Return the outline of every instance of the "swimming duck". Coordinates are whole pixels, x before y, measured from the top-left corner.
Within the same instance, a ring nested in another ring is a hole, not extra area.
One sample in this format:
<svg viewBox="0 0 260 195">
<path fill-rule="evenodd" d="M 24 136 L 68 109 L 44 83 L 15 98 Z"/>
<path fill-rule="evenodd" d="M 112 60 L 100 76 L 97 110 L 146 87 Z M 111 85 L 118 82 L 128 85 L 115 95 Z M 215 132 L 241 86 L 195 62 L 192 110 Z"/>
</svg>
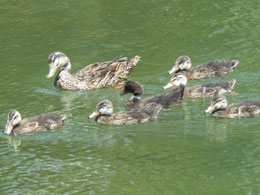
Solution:
<svg viewBox="0 0 260 195">
<path fill-rule="evenodd" d="M 208 78 L 212 77 L 219 76 L 223 77 L 230 72 L 232 72 L 234 68 L 238 65 L 239 61 L 237 60 L 228 61 L 226 60 L 220 60 L 210 61 L 192 68 L 192 64 L 190 58 L 187 56 L 181 56 L 177 58 L 177 59 L 173 68 L 167 73 L 171 74 L 181 72 L 185 73 L 188 79 L 192 80 L 193 79 L 199 79 Z"/>
<path fill-rule="evenodd" d="M 143 94 L 143 87 L 137 82 L 133 81 L 129 81 L 125 84 L 124 89 L 120 94 L 120 95 L 124 95 L 128 93 L 132 93 L 133 95 L 131 98 L 126 101 L 125 106 L 126 109 L 130 109 L 147 105 L 149 103 L 156 102 L 154 103 L 162 105 L 164 109 L 166 109 L 174 105 L 180 104 L 182 99 L 184 90 L 184 86 L 186 85 L 187 79 L 179 83 L 175 85 L 178 86 L 167 92 L 149 97 L 142 100 L 141 97 Z"/>
<path fill-rule="evenodd" d="M 127 124 L 142 123 L 151 120 L 155 119 L 162 109 L 162 106 L 158 104 L 154 103 L 150 103 L 140 108 L 136 108 L 129 111 L 118 112 L 113 114 L 113 106 L 110 100 L 103 100 L 97 104 L 96 109 L 88 118 L 94 118 L 95 116 L 95 121 L 102 124 L 117 125 Z"/>
<path fill-rule="evenodd" d="M 213 116 L 221 118 L 234 118 L 240 116 L 246 116 L 259 115 L 260 113 L 260 100 L 249 100 L 239 103 L 237 103 L 229 105 L 228 104 L 226 97 L 222 95 L 215 95 L 212 101 L 211 100 L 211 105 L 203 112 L 206 113 L 211 113 Z"/>
<path fill-rule="evenodd" d="M 202 85 L 196 85 L 191 87 L 184 90 L 184 94 L 183 98 L 190 98 L 209 97 L 213 97 L 217 90 L 220 94 L 229 93 L 235 95 L 236 93 L 231 90 L 233 90 L 237 80 L 233 79 L 232 80 L 224 82 L 220 82 L 210 83 Z M 167 89 L 172 87 L 178 85 L 178 83 L 182 83 L 186 85 L 187 82 L 181 81 L 186 79 L 187 81 L 186 75 L 182 73 L 178 73 L 177 75 L 174 75 L 169 83 L 163 87 L 163 89 Z"/>
<path fill-rule="evenodd" d="M 124 57 L 118 57 L 113 60 L 99 63 L 91 64 L 73 74 L 70 73 L 71 65 L 69 58 L 65 54 L 61 52 L 57 51 L 58 52 L 53 52 L 49 55 L 48 59 L 49 65 L 49 72 L 47 78 L 54 76 L 57 69 L 60 68 L 59 72 L 55 79 L 54 85 L 63 89 L 74 90 L 88 90 L 105 87 L 109 86 L 122 85 L 124 80 L 126 80 L 131 71 L 136 65 L 140 58 L 139 56 L 135 56 L 135 57 L 129 60 L 128 58 Z"/>
<path fill-rule="evenodd" d="M 11 110 L 8 115 L 8 118 L 7 123 L 5 128 L 5 132 L 7 135 L 14 134 L 14 135 L 28 133 L 36 132 L 41 131 L 45 131 L 51 129 L 60 127 L 63 123 L 66 117 L 66 115 L 57 113 L 47 113 L 36 116 L 22 120 L 21 118 L 21 114 L 16 110 Z"/>
</svg>

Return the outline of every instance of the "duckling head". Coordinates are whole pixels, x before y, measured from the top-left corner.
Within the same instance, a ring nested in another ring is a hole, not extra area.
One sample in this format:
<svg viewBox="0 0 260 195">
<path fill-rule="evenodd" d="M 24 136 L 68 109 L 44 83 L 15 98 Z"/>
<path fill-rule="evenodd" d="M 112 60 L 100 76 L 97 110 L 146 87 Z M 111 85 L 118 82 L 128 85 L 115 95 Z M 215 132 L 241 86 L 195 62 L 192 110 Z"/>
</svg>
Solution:
<svg viewBox="0 0 260 195">
<path fill-rule="evenodd" d="M 47 76 L 47 78 L 49 78 L 53 76 L 59 67 L 60 68 L 65 69 L 69 69 L 70 71 L 71 67 L 70 61 L 69 59 L 64 53 L 57 51 L 56 52 L 52 52 L 48 57 L 49 68 L 49 72 Z"/>
<path fill-rule="evenodd" d="M 185 74 L 176 74 L 178 75 L 174 75 L 171 79 L 171 80 L 168 84 L 163 87 L 163 89 L 167 89 L 175 86 L 179 87 L 178 86 L 182 85 L 186 86 L 187 82 L 187 78 Z"/>
<path fill-rule="evenodd" d="M 21 114 L 16 110 L 11 110 L 8 115 L 7 123 L 5 128 L 5 132 L 8 136 L 9 135 L 11 134 L 13 130 L 16 125 L 20 124 L 21 120 Z"/>
<path fill-rule="evenodd" d="M 187 56 L 182 56 L 178 57 L 176 61 L 174 66 L 173 67 L 170 71 L 167 72 L 170 74 L 172 74 L 179 71 L 180 70 L 187 70 L 191 68 L 192 64 L 190 58 Z"/>
<path fill-rule="evenodd" d="M 143 87 L 137 82 L 133 81 L 129 81 L 125 84 L 124 89 L 120 94 L 120 95 L 124 95 L 128 93 L 132 93 L 134 96 L 138 96 L 138 97 L 142 95 L 143 95 Z"/>
<path fill-rule="evenodd" d="M 211 114 L 218 110 L 224 110 L 226 109 L 228 104 L 227 101 L 226 97 L 222 95 L 215 95 L 212 101 L 211 100 L 211 105 L 203 112 L 206 113 L 211 113 Z"/>
<path fill-rule="evenodd" d="M 111 101 L 107 100 L 103 100 L 96 105 L 96 109 L 93 113 L 88 116 L 88 118 L 92 118 L 97 117 L 101 115 L 112 115 L 113 111 L 113 106 Z"/>
</svg>

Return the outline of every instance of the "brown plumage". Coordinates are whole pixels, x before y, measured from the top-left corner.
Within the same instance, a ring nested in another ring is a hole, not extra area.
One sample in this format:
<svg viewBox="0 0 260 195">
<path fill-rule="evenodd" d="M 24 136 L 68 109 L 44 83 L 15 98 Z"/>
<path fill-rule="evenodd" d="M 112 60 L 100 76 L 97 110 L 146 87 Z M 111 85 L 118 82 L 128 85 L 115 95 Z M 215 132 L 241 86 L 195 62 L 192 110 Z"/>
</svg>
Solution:
<svg viewBox="0 0 260 195">
<path fill-rule="evenodd" d="M 36 132 L 41 131 L 48 131 L 46 130 L 57 128 L 61 126 L 66 117 L 66 115 L 57 113 L 47 113 L 36 116 L 22 120 L 21 121 L 21 116 L 19 112 L 15 110 L 13 110 L 9 112 L 8 116 L 7 125 L 6 123 L 5 133 L 9 135 L 12 134 L 17 135 L 15 134 L 20 134 Z"/>
<path fill-rule="evenodd" d="M 50 68 L 49 73 L 47 76 L 49 78 L 53 76 L 58 68 L 60 67 L 60 70 L 58 74 L 55 79 L 55 86 L 59 87 L 63 89 L 74 90 L 90 90 L 98 88 L 101 88 L 109 86 L 122 85 L 123 83 L 128 77 L 132 70 L 140 59 L 140 57 L 136 56 L 130 60 L 125 57 L 118 57 L 113 60 L 99 63 L 91 64 L 73 74 L 70 73 L 71 65 L 69 58 L 65 54 L 61 52 L 54 52 L 49 55 L 48 59 Z"/>
<path fill-rule="evenodd" d="M 185 89 L 184 94 L 184 98 L 192 98 L 207 97 L 213 97 L 217 89 L 221 94 L 227 93 L 236 94 L 236 93 L 232 91 L 234 88 L 236 81 L 237 80 L 233 79 L 232 80 L 224 82 L 209 83 L 204 85 L 196 85 L 189 88 Z"/>
<path fill-rule="evenodd" d="M 210 105 L 207 110 L 203 111 L 206 113 L 211 113 L 212 115 L 213 116 L 221 118 L 233 118 L 243 116 L 247 116 L 260 115 L 260 100 L 249 100 L 239 103 L 228 105 L 226 97 L 222 95 L 215 95 Z"/>
<path fill-rule="evenodd" d="M 129 111 L 118 112 L 113 114 L 113 108 L 112 103 L 108 100 L 103 100 L 97 104 L 96 109 L 90 116 L 89 114 L 89 118 L 94 118 L 95 116 L 95 120 L 99 123 L 103 124 L 116 125 L 131 124 L 138 123 L 142 123 L 150 120 L 154 120 L 160 112 L 162 110 L 162 106 L 155 103 L 150 103 L 146 105 L 143 107 L 133 109 Z"/>
<path fill-rule="evenodd" d="M 169 74 L 181 72 L 185 74 L 186 74 L 187 78 L 191 80 L 194 79 L 200 79 L 209 78 L 217 76 L 223 77 L 226 75 L 230 72 L 232 72 L 234 68 L 238 65 L 239 61 L 237 60 L 233 60 L 231 61 L 219 59 L 220 60 L 210 61 L 205 63 L 201 65 L 199 65 L 195 67 L 190 67 L 192 66 L 190 58 L 187 56 L 181 56 L 177 58 L 177 59 L 174 66 L 173 67 L 169 72 Z"/>
<path fill-rule="evenodd" d="M 193 86 L 189 88 L 185 88 L 184 93 L 184 97 L 182 98 L 194 98 L 207 97 L 214 96 L 215 92 L 217 91 L 222 94 L 227 93 L 236 94 L 236 93 L 232 91 L 235 85 L 236 81 L 234 78 L 233 80 L 232 80 L 225 82 L 207 83 L 209 84 L 199 85 Z M 172 88 L 170 87 L 178 86 L 181 84 L 185 86 L 186 86 L 187 83 L 187 79 L 186 74 L 180 73 L 178 73 L 174 75 L 173 76 L 168 84 L 163 87 L 165 89 Z"/>
<path fill-rule="evenodd" d="M 125 104 L 125 108 L 127 109 L 131 109 L 145 106 L 146 105 L 153 102 L 157 104 L 159 104 L 165 109 L 175 105 L 180 104 L 183 96 L 184 89 L 184 85 L 180 85 L 180 86 L 174 88 L 167 92 L 153 96 L 143 99 L 140 98 L 143 93 L 143 87 L 137 82 L 132 81 L 128 81 L 125 85 L 124 90 L 119 94 L 122 95 L 129 93 L 132 93 L 134 96 L 127 100 Z"/>
</svg>

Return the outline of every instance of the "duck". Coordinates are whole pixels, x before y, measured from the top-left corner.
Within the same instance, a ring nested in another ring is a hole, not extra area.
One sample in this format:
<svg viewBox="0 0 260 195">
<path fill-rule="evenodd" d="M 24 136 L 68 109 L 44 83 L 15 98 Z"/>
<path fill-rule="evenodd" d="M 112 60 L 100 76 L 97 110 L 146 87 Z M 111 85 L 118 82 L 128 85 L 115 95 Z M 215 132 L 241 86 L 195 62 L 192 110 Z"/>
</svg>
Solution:
<svg viewBox="0 0 260 195">
<path fill-rule="evenodd" d="M 126 94 L 131 93 L 134 95 L 126 101 L 124 107 L 129 110 L 135 108 L 144 106 L 150 103 L 155 102 L 156 104 L 160 104 L 163 108 L 163 109 L 167 109 L 172 106 L 180 104 L 183 97 L 184 87 L 186 85 L 187 79 L 175 85 L 177 86 L 171 90 L 170 91 L 159 94 L 143 99 L 140 98 L 143 94 L 143 88 L 141 84 L 136 81 L 127 81 L 127 82 L 124 87 L 120 94 L 121 96 Z"/>
<path fill-rule="evenodd" d="M 260 100 L 247 100 L 243 102 L 239 103 L 236 103 L 229 105 L 228 104 L 226 97 L 223 95 L 218 94 L 214 96 L 210 106 L 203 112 L 206 113 L 210 113 L 212 116 L 220 118 L 229 118 L 242 117 L 247 116 L 260 115 Z"/>
<path fill-rule="evenodd" d="M 147 121 L 156 119 L 158 114 L 162 111 L 162 106 L 153 102 L 146 105 L 142 107 L 133 109 L 129 111 L 120 111 L 122 112 L 113 113 L 113 107 L 112 102 L 106 99 L 107 100 L 103 100 L 98 103 L 94 112 L 87 117 L 90 118 L 95 118 L 95 121 L 101 124 L 112 125 L 122 125 L 129 124 L 142 123 Z"/>
<path fill-rule="evenodd" d="M 239 61 L 238 60 L 234 60 L 230 61 L 222 59 L 218 59 L 213 61 L 210 61 L 192 68 L 192 65 L 190 57 L 186 56 L 182 56 L 178 57 L 173 68 L 167 73 L 171 74 L 181 72 L 186 74 L 187 78 L 190 80 L 196 80 L 218 76 L 223 77 L 234 70 L 234 68 L 238 65 Z"/>
<path fill-rule="evenodd" d="M 8 135 L 16 135 L 20 134 L 31 133 L 41 131 L 45 131 L 56 128 L 60 127 L 63 123 L 66 118 L 66 114 L 52 113 L 46 113 L 35 116 L 25 119 L 22 120 L 21 115 L 17 110 L 11 110 L 8 114 L 8 118 L 4 133 Z"/>
<path fill-rule="evenodd" d="M 233 91 L 234 88 L 237 80 L 233 79 L 229 81 L 219 82 L 213 82 L 202 85 L 196 85 L 186 89 L 186 87 L 184 91 L 183 99 L 192 98 L 198 98 L 213 97 L 215 94 L 217 90 L 220 94 L 229 93 L 232 95 L 237 95 L 237 93 Z M 186 74 L 180 73 L 178 73 L 172 77 L 170 82 L 162 88 L 164 89 L 168 89 L 177 85 L 180 83 L 181 83 L 186 86 L 187 82 L 187 79 Z"/>
<path fill-rule="evenodd" d="M 68 90 L 89 90 L 111 86 L 122 85 L 124 84 L 124 80 L 126 80 L 134 67 L 140 59 L 139 55 L 134 57 L 135 58 L 129 59 L 126 57 L 117 57 L 113 60 L 104 62 L 91 64 L 87 66 L 73 74 L 70 73 L 71 67 L 70 59 L 63 52 L 57 51 L 52 53 L 48 56 L 49 68 L 49 72 L 47 78 L 53 77 L 58 69 L 60 69 L 54 81 L 54 85 L 60 88 Z"/>
</svg>

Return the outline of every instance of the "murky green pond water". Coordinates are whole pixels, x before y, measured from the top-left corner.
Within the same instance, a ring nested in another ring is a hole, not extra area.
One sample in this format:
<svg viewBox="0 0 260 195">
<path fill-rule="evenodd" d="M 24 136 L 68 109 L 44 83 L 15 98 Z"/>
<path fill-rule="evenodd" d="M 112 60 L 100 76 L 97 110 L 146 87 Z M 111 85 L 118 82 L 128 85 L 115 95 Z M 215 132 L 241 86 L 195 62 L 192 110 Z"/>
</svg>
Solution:
<svg viewBox="0 0 260 195">
<path fill-rule="evenodd" d="M 236 90 L 239 96 L 228 96 L 228 102 L 239 102 L 249 98 L 258 98 L 260 94 L 259 76 L 260 54 L 260 11 L 258 1 L 204 1 L 181 0 L 151 1 L 84 0 L 72 1 L 14 1 L 0 0 L 0 64 L 1 69 L 0 86 L 0 128 L 4 128 L 9 110 L 14 108 L 20 111 L 24 118 L 50 111 L 60 111 L 69 115 L 63 129 L 12 137 L 0 133 L 0 178 L 1 194 L 159 194 L 260 194 L 260 132 L 259 117 L 235 119 L 216 119 L 202 113 L 212 99 L 185 100 L 182 104 L 162 113 L 157 120 L 144 124 L 121 126 L 110 126 L 100 125 L 87 118 L 99 100 L 107 98 L 113 102 L 116 111 L 123 110 L 124 101 L 130 96 L 122 97 L 112 88 L 83 92 L 64 91 L 53 87 L 53 79 L 46 80 L 48 70 L 47 58 L 50 52 L 57 50 L 65 52 L 71 59 L 73 72 L 90 63 L 110 60 L 119 55 L 128 56 L 140 55 L 142 59 L 132 73 L 129 79 L 138 81 L 144 85 L 145 97 L 163 92 L 161 87 L 171 79 L 167 73 L 179 55 L 190 55 L 194 65 L 220 58 L 241 60 L 235 71 L 222 80 L 237 79 Z M 204 84 L 222 78 L 199 81 L 192 81 L 187 85 Z"/>
</svg>

